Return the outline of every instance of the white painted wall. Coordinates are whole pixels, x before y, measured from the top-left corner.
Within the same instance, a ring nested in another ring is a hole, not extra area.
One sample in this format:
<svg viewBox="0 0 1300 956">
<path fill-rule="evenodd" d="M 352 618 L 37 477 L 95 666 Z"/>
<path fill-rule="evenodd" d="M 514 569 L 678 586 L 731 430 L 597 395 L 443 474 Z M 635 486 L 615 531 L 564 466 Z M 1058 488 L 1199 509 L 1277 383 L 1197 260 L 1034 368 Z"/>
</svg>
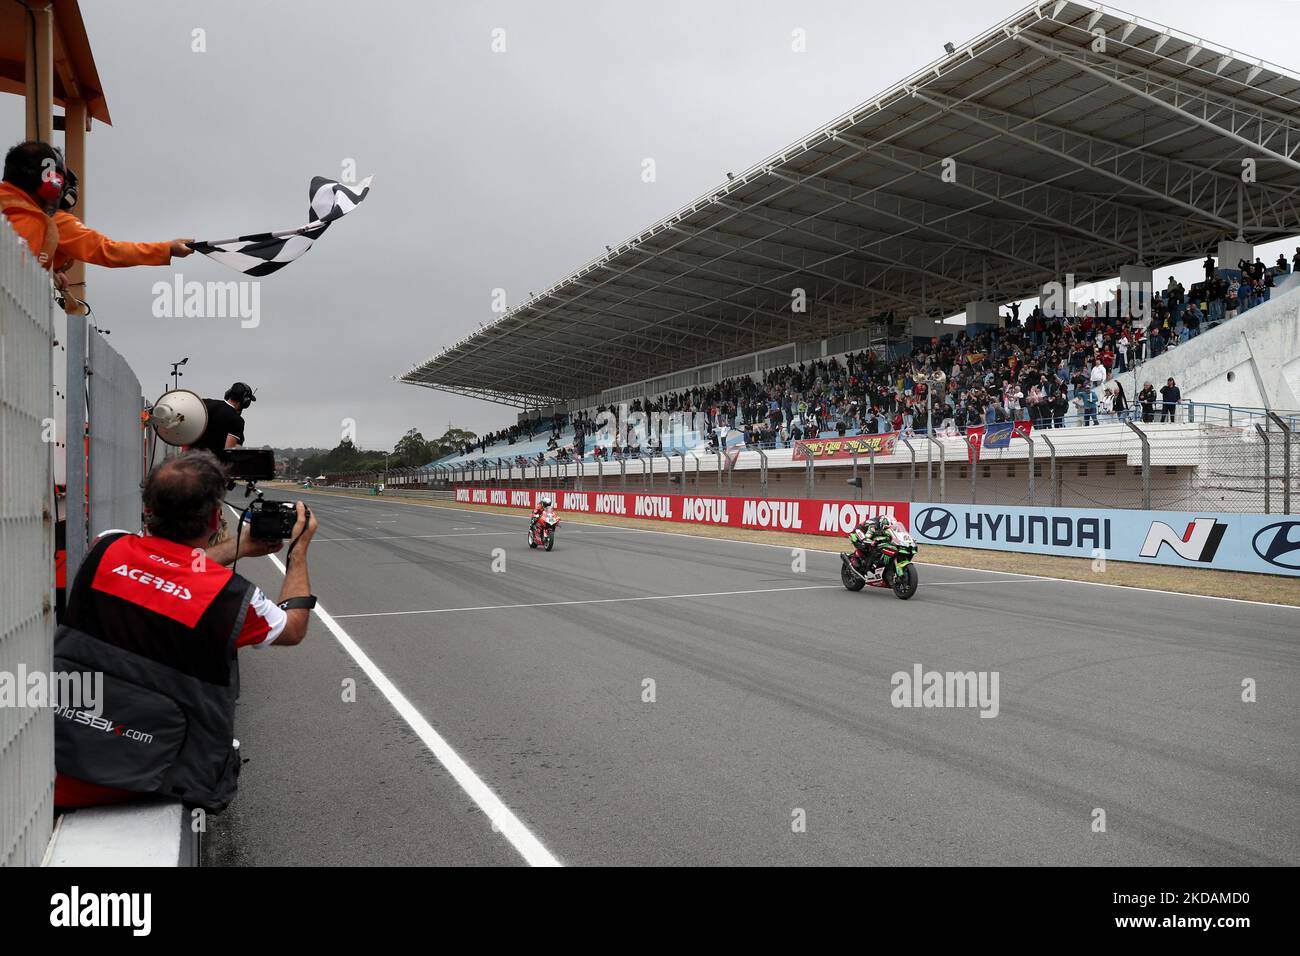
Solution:
<svg viewBox="0 0 1300 956">
<path fill-rule="evenodd" d="M 1300 409 L 1300 280 L 1293 274 L 1274 289 L 1271 300 L 1142 365 L 1136 375 L 1138 387 L 1148 380 L 1158 388 L 1171 376 L 1181 388 L 1183 400 L 1290 411 Z M 1131 372 L 1122 376 L 1131 400 L 1136 395 Z"/>
</svg>

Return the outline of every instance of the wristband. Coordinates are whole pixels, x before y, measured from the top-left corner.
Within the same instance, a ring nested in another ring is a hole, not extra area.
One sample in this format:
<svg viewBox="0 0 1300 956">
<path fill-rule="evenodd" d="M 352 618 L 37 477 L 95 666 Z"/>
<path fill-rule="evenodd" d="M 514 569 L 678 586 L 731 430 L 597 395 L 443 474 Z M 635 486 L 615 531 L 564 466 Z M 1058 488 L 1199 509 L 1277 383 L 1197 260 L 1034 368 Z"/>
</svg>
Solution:
<svg viewBox="0 0 1300 956">
<path fill-rule="evenodd" d="M 314 595 L 308 595 L 288 598 L 278 604 L 282 610 L 301 609 L 313 609 L 317 603 L 317 597 Z"/>
</svg>

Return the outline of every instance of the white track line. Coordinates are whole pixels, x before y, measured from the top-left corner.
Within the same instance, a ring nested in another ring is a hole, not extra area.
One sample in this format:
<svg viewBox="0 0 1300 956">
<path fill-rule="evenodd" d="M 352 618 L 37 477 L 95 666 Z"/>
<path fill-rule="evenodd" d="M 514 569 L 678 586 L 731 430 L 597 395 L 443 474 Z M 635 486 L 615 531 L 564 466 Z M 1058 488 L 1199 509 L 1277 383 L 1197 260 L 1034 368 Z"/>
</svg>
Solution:
<svg viewBox="0 0 1300 956">
<path fill-rule="evenodd" d="M 1300 607 L 1293 605 L 1143 587 L 1038 575 L 959 565 L 941 564 L 917 561 L 921 567 L 951 568 L 986 574 L 993 574 L 1070 584 L 1114 588 L 1179 597 L 1204 599 L 1283 609 L 1291 611 L 1300 611 Z M 736 544 L 780 549 L 787 551 L 796 550 L 792 546 L 720 537 L 712 537 L 652 529 L 618 527 L 622 530 L 633 531 L 638 533 L 667 535 L 690 538 L 697 540 L 726 542 Z M 388 504 L 422 508 L 436 508 L 448 511 L 470 510 L 484 517 L 525 518 L 529 516 L 497 512 L 487 512 L 472 508 L 466 509 L 435 503 L 389 501 Z M 838 554 L 837 550 L 804 546 L 798 549 L 815 553 Z M 360 498 L 351 500 L 379 503 Z M 1152 565 L 1152 567 L 1174 567 L 1178 566 Z M 319 492 L 316 497 L 330 497 Z"/>
<path fill-rule="evenodd" d="M 462 788 L 491 821 L 494 829 L 500 832 L 530 865 L 558 867 L 562 865 L 455 751 L 324 608 L 318 604 L 314 611 L 338 642 Z M 274 555 L 268 555 L 281 574 L 287 573 L 284 564 Z"/>
<path fill-rule="evenodd" d="M 413 610 L 343 614 L 337 615 L 339 619 L 361 618 L 498 610 L 503 610 L 617 603 L 743 595 L 822 589 L 838 589 L 843 585 L 835 584 L 747 590 L 668 595 L 655 595 L 618 598 L 579 600 L 554 602 Z"/>
</svg>

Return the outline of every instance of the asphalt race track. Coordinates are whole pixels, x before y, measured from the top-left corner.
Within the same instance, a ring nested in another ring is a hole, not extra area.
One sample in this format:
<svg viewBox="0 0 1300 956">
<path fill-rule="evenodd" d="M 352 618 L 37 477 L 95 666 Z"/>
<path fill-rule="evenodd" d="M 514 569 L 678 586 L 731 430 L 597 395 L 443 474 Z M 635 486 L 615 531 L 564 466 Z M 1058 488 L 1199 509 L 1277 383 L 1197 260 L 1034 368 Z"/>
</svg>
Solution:
<svg viewBox="0 0 1300 956">
<path fill-rule="evenodd" d="M 524 864 L 660 864 L 1267 865 L 1300 863 L 1300 609 L 922 565 L 920 592 L 906 603 L 882 589 L 850 594 L 839 585 L 836 554 L 808 551 L 803 573 L 788 548 L 568 522 L 550 554 L 526 548 L 526 517 L 315 494 L 305 496 L 322 520 L 310 558 L 313 589 L 339 628 L 337 635 L 318 617 L 300 648 L 243 651 L 239 733 L 247 760 L 233 807 L 211 822 L 205 849 L 208 864 Z M 893 707 L 891 674 L 923 670 L 998 672 L 998 715 L 983 719 L 979 707 Z M 266 558 L 241 562 L 239 570 L 277 595 L 281 574 Z M 1246 678 L 1258 681 L 1258 702 L 1241 702 Z M 368 676 L 345 646 L 351 643 L 374 667 Z M 1105 832 L 1092 832 L 1096 808 L 1105 811 Z M 355 703 L 342 700 L 347 678 L 355 680 Z M 494 548 L 504 551 L 505 571 L 493 572 Z M 835 539 L 810 539 L 810 547 L 836 548 Z"/>
</svg>

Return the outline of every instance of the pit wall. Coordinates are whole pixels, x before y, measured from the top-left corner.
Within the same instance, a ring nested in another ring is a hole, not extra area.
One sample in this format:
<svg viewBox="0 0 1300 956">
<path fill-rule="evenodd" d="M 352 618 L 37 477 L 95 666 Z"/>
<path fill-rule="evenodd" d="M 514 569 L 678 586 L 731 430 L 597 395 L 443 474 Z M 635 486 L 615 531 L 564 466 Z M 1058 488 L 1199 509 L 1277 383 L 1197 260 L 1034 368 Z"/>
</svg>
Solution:
<svg viewBox="0 0 1300 956">
<path fill-rule="evenodd" d="M 926 502 L 793 499 L 615 492 L 596 492 L 458 487 L 454 499 L 461 503 L 531 509 L 543 493 L 554 497 L 558 511 L 827 536 L 845 536 L 862 520 L 880 514 L 889 514 L 909 529 L 918 543 L 1116 561 L 1300 576 L 1300 516 L 1152 511 L 1125 509 L 1028 508 L 960 505 Z"/>
</svg>

